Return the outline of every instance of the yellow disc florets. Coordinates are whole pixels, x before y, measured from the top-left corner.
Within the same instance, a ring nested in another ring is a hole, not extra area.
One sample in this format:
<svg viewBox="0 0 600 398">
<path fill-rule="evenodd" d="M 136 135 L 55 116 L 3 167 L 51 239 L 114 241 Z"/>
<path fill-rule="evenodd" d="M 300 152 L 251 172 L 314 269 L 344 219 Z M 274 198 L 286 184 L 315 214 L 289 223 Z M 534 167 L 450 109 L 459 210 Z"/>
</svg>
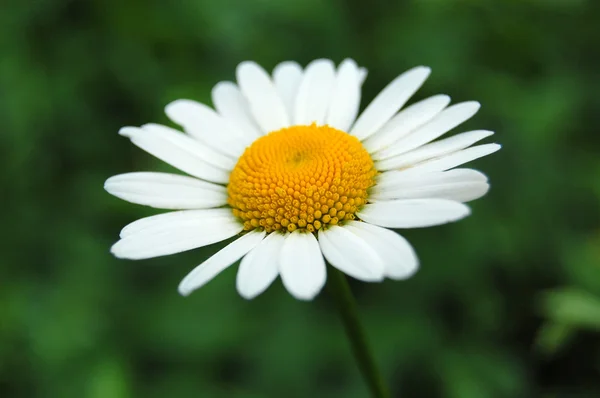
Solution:
<svg viewBox="0 0 600 398">
<path fill-rule="evenodd" d="M 309 233 L 344 220 L 352 220 L 356 211 L 366 202 L 368 188 L 373 185 L 376 172 L 373 161 L 358 139 L 344 132 L 328 126 L 313 125 L 295 126 L 272 132 L 256 140 L 244 153 L 231 173 L 228 188 L 228 203 L 233 209 L 234 215 L 243 221 L 245 230 L 263 228 L 268 232 L 285 229 L 291 232 L 297 229 L 306 229 Z"/>
</svg>

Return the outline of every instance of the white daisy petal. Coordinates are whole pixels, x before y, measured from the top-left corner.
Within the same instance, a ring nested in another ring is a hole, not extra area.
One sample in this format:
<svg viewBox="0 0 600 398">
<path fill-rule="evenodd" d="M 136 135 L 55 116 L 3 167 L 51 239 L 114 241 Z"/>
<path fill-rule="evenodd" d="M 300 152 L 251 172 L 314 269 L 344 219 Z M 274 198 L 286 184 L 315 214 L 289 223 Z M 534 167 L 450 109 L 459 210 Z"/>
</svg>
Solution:
<svg viewBox="0 0 600 398">
<path fill-rule="evenodd" d="M 429 121 L 443 110 L 450 102 L 450 97 L 446 95 L 435 95 L 414 104 L 399 113 L 390 120 L 378 131 L 363 142 L 363 146 L 371 153 L 373 153 L 389 146 L 415 129 Z M 373 157 L 378 160 L 378 154 L 375 153 Z"/>
<path fill-rule="evenodd" d="M 244 150 L 252 141 L 252 137 L 237 130 L 233 124 L 224 119 L 209 106 L 191 100 L 181 99 L 172 102 L 165 107 L 165 112 L 169 118 L 183 127 L 185 131 L 197 139 L 221 153 L 236 159 L 242 154 Z"/>
<path fill-rule="evenodd" d="M 331 60 L 323 59 L 318 59 L 308 64 L 303 75 L 298 88 L 298 93 L 295 102 L 294 119 L 294 124 L 299 125 L 309 125 L 314 122 L 321 126 L 324 123 L 334 86 L 335 76 L 335 66 Z"/>
<path fill-rule="evenodd" d="M 252 140 L 258 138 L 263 134 L 253 118 L 246 100 L 237 86 L 231 82 L 220 82 L 212 89 L 212 100 L 215 108 L 222 117 L 228 120 L 232 123 L 243 133 L 249 136 Z"/>
<path fill-rule="evenodd" d="M 292 120 L 295 107 L 295 102 L 298 90 L 303 74 L 302 67 L 297 63 L 293 61 L 284 61 L 276 66 L 273 71 L 273 78 L 275 86 L 279 94 L 285 105 L 289 121 Z"/>
<path fill-rule="evenodd" d="M 296 230 L 287 236 L 281 249 L 279 262 L 280 266 L 280 273 L 282 281 L 287 290 L 296 298 L 302 300 L 311 300 L 320 292 L 326 281 L 326 268 L 324 260 L 316 238 L 310 233 L 306 233 Z"/>
<path fill-rule="evenodd" d="M 186 296 L 195 290 L 201 287 L 211 280 L 217 275 L 241 258 L 260 243 L 263 239 L 265 235 L 265 231 L 258 231 L 254 230 L 240 237 L 219 251 L 204 262 L 192 270 L 181 282 L 178 289 L 180 294 Z"/>
<path fill-rule="evenodd" d="M 251 112 L 264 133 L 278 130 L 289 125 L 290 121 L 287 114 L 285 105 L 270 77 L 263 68 L 254 62 L 246 61 L 239 64 L 236 70 L 237 81 L 241 91 L 248 101 Z"/>
<path fill-rule="evenodd" d="M 433 158 L 438 158 L 468 147 L 477 142 L 489 136 L 493 135 L 493 132 L 485 130 L 477 130 L 459 134 L 448 138 L 427 144 L 407 153 L 382 160 L 376 163 L 377 169 L 382 171 L 394 169 L 399 169 L 408 167 Z"/>
<path fill-rule="evenodd" d="M 358 236 L 343 227 L 335 225 L 323 230 L 319 230 L 318 239 L 322 252 L 325 257 L 330 264 L 350 276 L 359 280 L 373 282 L 383 280 L 385 269 L 383 262 L 376 251 L 366 242 Z"/>
<path fill-rule="evenodd" d="M 142 172 L 136 172 L 113 176 L 106 181 L 104 187 L 106 191 L 115 196 L 130 202 L 162 209 L 198 209 L 224 206 L 227 202 L 227 192 L 223 186 L 210 183 L 190 177 L 164 173 Z"/>
<path fill-rule="evenodd" d="M 444 110 L 429 122 L 411 133 L 407 136 L 395 142 L 394 144 L 380 152 L 377 157 L 383 159 L 405 153 L 430 142 L 456 127 L 473 116 L 480 109 L 480 104 L 474 101 L 470 101 L 453 105 Z"/>
<path fill-rule="evenodd" d="M 399 200 L 385 201 L 367 204 L 356 214 L 359 218 L 369 223 L 380 226 L 390 228 L 416 228 L 434 226 L 456 221 L 470 215 L 470 208 L 459 202 L 442 199 L 409 199 L 407 200 Z"/>
<path fill-rule="evenodd" d="M 424 184 L 425 185 L 461 182 L 481 182 L 486 183 L 488 180 L 486 175 L 476 170 L 470 169 L 454 169 L 447 171 L 426 173 L 422 174 L 413 174 L 402 171 L 390 171 L 381 173 L 377 178 L 376 186 L 371 187 L 369 199 L 374 194 L 378 194 L 391 189 L 409 189 L 412 187 Z"/>
<path fill-rule="evenodd" d="M 237 274 L 236 285 L 238 291 L 241 296 L 247 299 L 251 299 L 257 296 L 266 290 L 276 278 L 279 272 L 279 255 L 285 239 L 285 235 L 277 232 L 273 232 L 268 235 L 260 244 L 244 257 L 241 263 Z"/>
<path fill-rule="evenodd" d="M 412 69 L 399 76 L 386 86 L 368 106 L 358 119 L 352 128 L 350 133 L 362 141 L 376 132 L 403 106 L 425 81 L 431 72 L 430 68 L 421 66 Z"/>
<path fill-rule="evenodd" d="M 137 220 L 125 226 L 120 232 L 120 237 L 123 238 L 134 234 L 148 228 L 160 229 L 161 227 L 184 222 L 190 220 L 200 220 L 198 221 L 221 219 L 227 221 L 233 218 L 232 212 L 230 208 L 216 208 L 214 209 L 206 209 L 190 210 L 176 211 L 154 215 Z"/>
<path fill-rule="evenodd" d="M 229 179 L 229 171 L 236 165 L 233 160 L 219 153 L 186 135 L 164 126 L 156 125 L 146 125 L 142 128 L 124 127 L 118 133 L 127 137 L 137 146 L 159 159 L 173 166 L 186 173 L 198 178 L 217 183 L 227 183 Z"/>
<path fill-rule="evenodd" d="M 348 131 L 355 119 L 359 108 L 361 95 L 361 87 L 360 72 L 356 62 L 350 59 L 346 59 L 340 64 L 335 78 L 334 87 L 325 123 L 343 131 Z"/>
<path fill-rule="evenodd" d="M 206 219 L 202 217 L 174 218 L 142 229 L 128 234 L 112 246 L 111 251 L 116 257 L 131 259 L 143 259 L 173 254 L 201 247 L 227 239 L 237 234 L 243 230 L 243 225 L 231 215 L 229 219 L 222 218 Z"/>
<path fill-rule="evenodd" d="M 492 143 L 471 147 L 461 150 L 440 158 L 430 160 L 401 171 L 402 173 L 411 174 L 420 174 L 438 171 L 443 171 L 451 169 L 455 167 L 471 161 L 488 155 L 497 151 L 502 147 L 498 144 Z"/>
<path fill-rule="evenodd" d="M 418 270 L 419 262 L 416 253 L 410 244 L 405 238 L 391 230 L 366 223 L 357 221 L 350 221 L 344 227 L 371 246 L 382 260 L 385 267 L 385 276 L 389 278 L 398 280 L 410 278 Z"/>
<path fill-rule="evenodd" d="M 412 199 L 435 198 L 446 199 L 461 202 L 466 202 L 474 200 L 485 195 L 489 189 L 489 184 L 485 182 L 475 181 L 464 181 L 459 182 L 436 184 L 420 184 L 407 188 L 400 188 L 384 190 L 382 192 L 373 194 L 369 196 L 369 200 L 373 202 L 394 200 L 399 199 Z"/>
</svg>

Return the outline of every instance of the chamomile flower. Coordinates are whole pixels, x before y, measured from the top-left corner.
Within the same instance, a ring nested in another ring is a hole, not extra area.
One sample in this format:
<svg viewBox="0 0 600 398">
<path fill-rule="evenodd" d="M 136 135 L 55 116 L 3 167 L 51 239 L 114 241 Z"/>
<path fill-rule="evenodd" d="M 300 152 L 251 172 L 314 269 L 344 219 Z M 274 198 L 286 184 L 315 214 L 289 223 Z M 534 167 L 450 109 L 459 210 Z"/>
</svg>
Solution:
<svg viewBox="0 0 600 398">
<path fill-rule="evenodd" d="M 236 69 L 237 84 L 220 81 L 212 91 L 213 108 L 191 100 L 177 100 L 166 106 L 166 115 L 185 132 L 156 124 L 122 128 L 120 133 L 142 149 L 188 175 L 137 171 L 108 178 L 104 187 L 109 193 L 130 202 L 174 211 L 141 219 L 126 226 L 111 251 L 119 258 L 144 259 L 178 253 L 233 238 L 232 242 L 192 270 L 179 285 L 179 292 L 186 296 L 241 259 L 236 282 L 237 290 L 244 298 L 253 298 L 267 289 L 279 275 L 291 295 L 305 301 L 317 296 L 326 281 L 326 262 L 358 280 L 373 282 L 411 277 L 418 268 L 418 260 L 411 245 L 393 229 L 427 227 L 457 221 L 471 214 L 465 203 L 483 196 L 489 189 L 487 177 L 477 170 L 456 167 L 500 149 L 499 144 L 472 145 L 494 133 L 486 130 L 470 131 L 438 139 L 474 115 L 481 105 L 472 101 L 451 105 L 448 95 L 434 95 L 400 110 L 425 81 L 431 69 L 417 66 L 394 79 L 357 117 L 366 70 L 347 58 L 336 68 L 332 61 L 319 58 L 304 68 L 294 62 L 282 62 L 270 75 L 254 62 L 242 62 Z"/>
</svg>

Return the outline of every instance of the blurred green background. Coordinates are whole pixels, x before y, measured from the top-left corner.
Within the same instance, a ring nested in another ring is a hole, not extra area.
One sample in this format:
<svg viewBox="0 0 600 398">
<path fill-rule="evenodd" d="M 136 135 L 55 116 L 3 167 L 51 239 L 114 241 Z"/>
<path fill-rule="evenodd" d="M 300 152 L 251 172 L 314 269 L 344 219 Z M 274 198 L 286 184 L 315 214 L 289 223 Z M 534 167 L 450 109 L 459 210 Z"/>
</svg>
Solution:
<svg viewBox="0 0 600 398">
<path fill-rule="evenodd" d="M 276 1 L 4 0 L 0 6 L 0 174 L 2 213 L 0 276 L 0 397 L 365 397 L 369 395 L 355 366 L 332 302 L 324 292 L 312 303 L 296 302 L 278 282 L 252 302 L 241 299 L 234 289 L 235 266 L 187 299 L 177 295 L 176 285 L 188 271 L 208 257 L 213 248 L 139 262 L 116 260 L 107 251 L 123 225 L 156 211 L 115 199 L 103 191 L 103 181 L 111 175 L 138 170 L 167 170 L 165 166 L 117 135 L 119 127 L 153 122 L 168 123 L 162 107 L 180 96 L 210 103 L 210 88 L 220 80 L 232 80 L 237 63 L 250 58 L 270 69 L 282 60 L 293 59 L 304 65 L 314 58 L 354 58 L 370 72 L 364 87 L 363 107 L 395 76 L 414 65 L 430 65 L 434 72 L 415 100 L 437 93 L 451 94 L 454 102 L 475 99 L 484 107 L 461 131 L 483 127 L 497 132 L 494 138 L 504 149 L 471 165 L 489 174 L 493 187 L 486 198 L 472 203 L 473 216 L 457 224 L 403 232 L 419 253 L 423 268 L 409 281 L 378 284 L 351 283 L 377 357 L 395 397 L 599 397 L 600 389 L 600 2 L 589 0 Z"/>
</svg>

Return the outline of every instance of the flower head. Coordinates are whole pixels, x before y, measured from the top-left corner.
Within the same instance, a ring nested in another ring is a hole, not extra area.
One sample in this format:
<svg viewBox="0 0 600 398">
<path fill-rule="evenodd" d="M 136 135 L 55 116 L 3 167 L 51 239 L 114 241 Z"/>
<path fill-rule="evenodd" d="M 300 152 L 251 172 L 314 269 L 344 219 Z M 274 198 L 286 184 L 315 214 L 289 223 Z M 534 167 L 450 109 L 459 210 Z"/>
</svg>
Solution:
<svg viewBox="0 0 600 398">
<path fill-rule="evenodd" d="M 450 97 L 436 94 L 399 111 L 429 76 L 430 68 L 416 67 L 395 78 L 356 118 L 366 71 L 347 59 L 336 68 L 330 60 L 313 60 L 304 70 L 295 62 L 282 62 L 270 76 L 254 62 L 244 62 L 237 67 L 237 83 L 219 82 L 211 92 L 215 109 L 190 100 L 178 100 L 166 106 L 166 114 L 186 132 L 155 124 L 124 128 L 119 131 L 136 145 L 190 176 L 145 172 L 123 174 L 109 178 L 104 186 L 109 193 L 131 202 L 174 211 L 141 219 L 126 226 L 121 232 L 121 239 L 110 249 L 118 258 L 143 259 L 177 253 L 235 237 L 232 242 L 190 272 L 182 281 L 178 291 L 185 296 L 206 283 L 223 270 L 241 259 L 237 277 L 237 291 L 247 299 L 259 295 L 280 275 L 285 288 L 297 299 L 312 299 L 322 288 L 326 280 L 325 260 L 350 276 L 365 281 L 408 278 L 418 269 L 418 260 L 409 242 L 389 228 L 415 228 L 442 224 L 465 218 L 471 210 L 463 203 L 483 196 L 490 188 L 485 175 L 476 170 L 455 167 L 498 150 L 499 144 L 471 145 L 494 133 L 484 130 L 469 131 L 443 139 L 437 139 L 477 113 L 478 102 L 464 102 L 449 106 Z"/>
</svg>

